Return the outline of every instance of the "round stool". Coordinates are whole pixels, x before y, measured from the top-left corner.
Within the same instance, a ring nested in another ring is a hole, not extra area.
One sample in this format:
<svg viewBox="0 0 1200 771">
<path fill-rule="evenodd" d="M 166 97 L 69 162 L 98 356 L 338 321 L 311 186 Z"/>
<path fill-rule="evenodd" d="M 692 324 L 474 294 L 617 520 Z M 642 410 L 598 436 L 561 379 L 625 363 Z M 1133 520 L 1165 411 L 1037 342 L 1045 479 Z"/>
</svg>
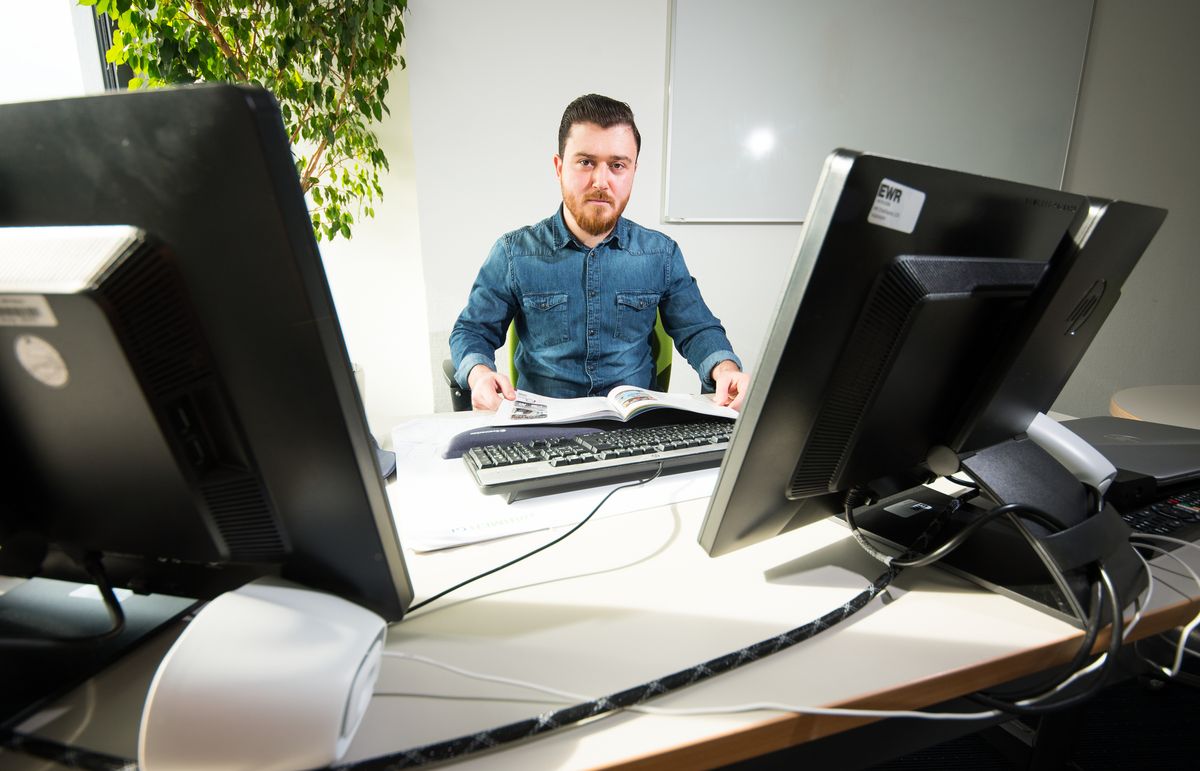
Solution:
<svg viewBox="0 0 1200 771">
<path fill-rule="evenodd" d="M 1109 410 L 1112 416 L 1191 428 L 1200 429 L 1200 385 L 1165 385 L 1133 387 L 1119 391 L 1111 397 Z"/>
</svg>

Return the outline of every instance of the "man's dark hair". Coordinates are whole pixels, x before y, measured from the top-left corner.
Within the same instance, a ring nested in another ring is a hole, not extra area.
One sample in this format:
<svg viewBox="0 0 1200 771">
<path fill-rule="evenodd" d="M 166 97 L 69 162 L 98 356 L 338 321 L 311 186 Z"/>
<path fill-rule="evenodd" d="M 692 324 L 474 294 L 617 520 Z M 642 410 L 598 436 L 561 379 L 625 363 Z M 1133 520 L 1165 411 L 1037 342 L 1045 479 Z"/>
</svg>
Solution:
<svg viewBox="0 0 1200 771">
<path fill-rule="evenodd" d="M 631 128 L 639 155 L 641 138 L 635 123 L 632 111 L 628 104 L 598 94 L 587 94 L 574 100 L 566 107 L 560 123 L 558 139 L 558 155 L 563 155 L 567 138 L 572 126 L 578 123 L 594 123 L 603 129 L 626 124 Z"/>
</svg>

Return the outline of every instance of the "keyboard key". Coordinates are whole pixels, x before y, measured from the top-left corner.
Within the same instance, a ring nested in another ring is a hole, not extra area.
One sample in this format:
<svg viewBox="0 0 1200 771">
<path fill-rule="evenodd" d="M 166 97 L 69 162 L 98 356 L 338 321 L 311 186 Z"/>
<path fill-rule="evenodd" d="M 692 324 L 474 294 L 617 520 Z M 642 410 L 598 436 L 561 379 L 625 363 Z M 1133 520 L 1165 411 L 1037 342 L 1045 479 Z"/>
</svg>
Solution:
<svg viewBox="0 0 1200 771">
<path fill-rule="evenodd" d="M 1166 535 L 1190 540 L 1197 525 L 1200 521 L 1200 488 L 1174 494 L 1162 500 L 1121 514 L 1127 524 L 1136 532 Z"/>
</svg>

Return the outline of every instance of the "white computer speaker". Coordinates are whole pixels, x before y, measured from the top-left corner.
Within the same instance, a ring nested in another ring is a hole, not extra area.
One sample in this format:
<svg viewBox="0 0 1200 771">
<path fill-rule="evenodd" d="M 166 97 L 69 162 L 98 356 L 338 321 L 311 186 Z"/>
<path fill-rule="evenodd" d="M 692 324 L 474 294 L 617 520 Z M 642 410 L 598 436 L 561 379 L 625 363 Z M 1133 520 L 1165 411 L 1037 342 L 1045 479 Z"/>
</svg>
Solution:
<svg viewBox="0 0 1200 771">
<path fill-rule="evenodd" d="M 273 579 L 259 579 L 213 600 L 196 615 L 162 661 L 150 687 L 140 723 L 138 762 L 143 771 L 222 769 L 299 769 L 324 767 L 342 758 L 368 706 L 379 671 L 387 624 L 379 616 L 342 598 Z"/>
</svg>

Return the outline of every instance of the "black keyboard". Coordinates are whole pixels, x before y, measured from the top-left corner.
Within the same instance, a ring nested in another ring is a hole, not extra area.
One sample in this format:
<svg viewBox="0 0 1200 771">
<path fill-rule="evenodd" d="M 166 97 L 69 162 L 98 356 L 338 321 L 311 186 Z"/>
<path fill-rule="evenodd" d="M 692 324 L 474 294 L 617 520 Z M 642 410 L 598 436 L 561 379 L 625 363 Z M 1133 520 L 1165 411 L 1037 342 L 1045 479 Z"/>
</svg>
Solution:
<svg viewBox="0 0 1200 771">
<path fill-rule="evenodd" d="M 664 474 L 719 466 L 733 429 L 733 421 L 703 421 L 683 424 L 601 430 L 582 435 L 544 438 L 533 441 L 521 441 L 475 447 L 465 452 L 463 457 L 482 493 L 508 495 L 510 500 L 645 478 L 653 475 L 660 465 Z"/>
<path fill-rule="evenodd" d="M 1123 518 L 1135 532 L 1169 536 L 1191 541 L 1200 536 L 1200 487 L 1177 491 L 1154 503 L 1122 513 Z"/>
</svg>

